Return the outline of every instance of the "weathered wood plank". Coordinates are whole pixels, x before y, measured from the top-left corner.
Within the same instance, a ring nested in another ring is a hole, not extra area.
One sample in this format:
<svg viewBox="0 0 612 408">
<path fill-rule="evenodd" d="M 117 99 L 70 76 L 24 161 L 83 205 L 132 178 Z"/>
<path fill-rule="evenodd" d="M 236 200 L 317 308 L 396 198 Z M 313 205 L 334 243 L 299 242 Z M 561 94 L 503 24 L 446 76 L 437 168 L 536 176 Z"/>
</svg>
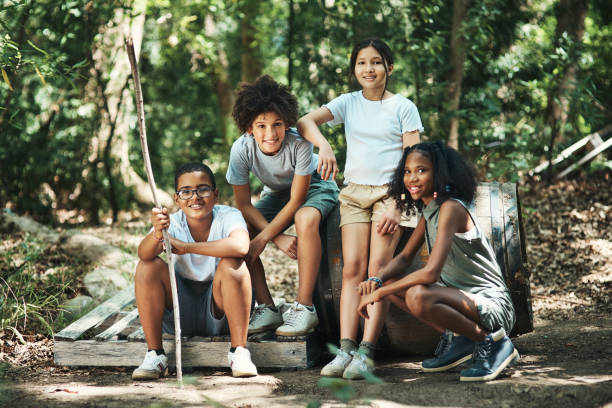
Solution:
<svg viewBox="0 0 612 408">
<path fill-rule="evenodd" d="M 127 341 L 132 342 L 144 342 L 145 340 L 144 333 L 142 327 L 137 328 L 135 331 L 128 335 L 127 340 Z"/>
<path fill-rule="evenodd" d="M 93 340 L 70 341 L 56 341 L 54 347 L 54 358 L 55 364 L 65 366 L 139 366 L 147 349 L 145 344 L 137 342 L 130 342 L 125 340 L 100 342 Z M 308 368 L 307 347 L 306 342 L 261 342 L 259 343 L 249 343 L 248 348 L 250 349 L 253 362 L 259 368 Z M 230 347 L 230 342 L 221 342 L 199 341 L 194 338 L 182 344 L 182 357 L 183 367 L 227 367 L 227 354 Z M 164 340 L 163 345 L 169 359 L 169 364 L 174 366 L 174 342 L 170 340 Z"/>
<path fill-rule="evenodd" d="M 119 321 L 107 329 L 103 332 L 95 336 L 95 340 L 100 341 L 107 341 L 116 336 L 138 318 L 138 311 L 136 308 L 131 311 Z"/>
<path fill-rule="evenodd" d="M 54 336 L 54 340 L 71 341 L 75 341 L 86 331 L 102 322 L 112 314 L 118 312 L 124 307 L 130 304 L 134 301 L 134 289 L 132 284 L 105 302 L 101 304 L 85 315 L 65 328 Z"/>
</svg>

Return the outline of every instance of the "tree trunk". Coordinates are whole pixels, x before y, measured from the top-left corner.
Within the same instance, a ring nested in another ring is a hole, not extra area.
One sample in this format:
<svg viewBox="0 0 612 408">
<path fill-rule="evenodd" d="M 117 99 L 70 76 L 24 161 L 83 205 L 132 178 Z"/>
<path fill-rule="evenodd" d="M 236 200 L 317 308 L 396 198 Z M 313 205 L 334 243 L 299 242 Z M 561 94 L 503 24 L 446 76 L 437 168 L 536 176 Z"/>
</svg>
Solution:
<svg viewBox="0 0 612 408">
<path fill-rule="evenodd" d="M 547 157 L 550 164 L 554 156 L 554 150 L 555 144 L 563 140 L 570 107 L 570 95 L 575 88 L 575 84 L 582 39 L 585 31 L 585 19 L 588 9 L 588 0 L 560 0 L 556 10 L 557 25 L 555 33 L 554 48 L 561 46 L 564 34 L 570 37 L 571 43 L 568 52 L 569 57 L 566 63 L 562 62 L 558 69 L 558 73 L 553 79 L 553 84 L 548 93 L 545 115 L 545 125 L 550 131 L 550 136 Z M 549 165 L 547 176 L 547 181 L 551 180 L 553 166 Z"/>
<path fill-rule="evenodd" d="M 133 37 L 138 55 L 142 41 L 146 7 L 146 1 L 140 0 L 134 3 L 133 10 L 116 9 L 112 24 L 106 26 L 95 43 L 92 55 L 92 81 L 96 82 L 90 85 L 90 98 L 97 101 L 101 113 L 99 130 L 93 141 L 95 148 L 90 159 L 94 165 L 101 160 L 104 165 L 110 188 L 108 195 L 113 212 L 113 220 L 117 219 L 119 205 L 114 198 L 117 194 L 113 177 L 119 177 L 123 184 L 130 189 L 138 202 L 149 204 L 153 202 L 151 192 L 147 182 L 140 177 L 131 166 L 129 159 L 129 143 L 130 125 L 134 112 L 134 98 L 128 84 L 128 79 L 131 71 L 124 45 L 124 38 L 129 35 Z M 159 196 L 163 206 L 171 207 L 174 203 L 170 194 L 160 191 Z"/>
<path fill-rule="evenodd" d="M 262 69 L 262 63 L 256 36 L 256 28 L 254 23 L 260 11 L 260 1 L 256 0 L 245 0 L 240 8 L 242 14 L 242 18 L 240 22 L 240 29 L 242 49 L 241 60 L 241 79 L 245 82 L 253 82 L 257 77 L 261 75 Z"/>
<path fill-rule="evenodd" d="M 464 72 L 464 67 L 466 56 L 466 50 L 465 37 L 461 31 L 462 25 L 466 17 L 469 4 L 469 0 L 453 0 L 453 11 L 451 31 L 450 56 L 450 70 L 448 82 L 448 110 L 451 115 L 448 141 L 448 145 L 458 150 L 459 146 L 459 118 L 458 113 L 460 106 L 462 83 Z"/>
</svg>

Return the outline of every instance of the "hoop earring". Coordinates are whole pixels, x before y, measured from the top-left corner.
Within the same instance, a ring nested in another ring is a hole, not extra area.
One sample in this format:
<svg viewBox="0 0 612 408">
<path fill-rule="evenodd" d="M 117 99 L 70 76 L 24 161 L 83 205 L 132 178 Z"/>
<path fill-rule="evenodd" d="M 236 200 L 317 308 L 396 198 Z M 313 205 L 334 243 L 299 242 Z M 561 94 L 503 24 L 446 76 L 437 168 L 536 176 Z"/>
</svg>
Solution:
<svg viewBox="0 0 612 408">
<path fill-rule="evenodd" d="M 406 195 L 407 194 L 403 193 L 400 195 L 400 199 L 402 200 L 405 200 L 406 199 Z"/>
<path fill-rule="evenodd" d="M 433 194 L 433 199 L 436 200 L 437 200 L 438 194 L 439 193 L 435 192 Z"/>
</svg>

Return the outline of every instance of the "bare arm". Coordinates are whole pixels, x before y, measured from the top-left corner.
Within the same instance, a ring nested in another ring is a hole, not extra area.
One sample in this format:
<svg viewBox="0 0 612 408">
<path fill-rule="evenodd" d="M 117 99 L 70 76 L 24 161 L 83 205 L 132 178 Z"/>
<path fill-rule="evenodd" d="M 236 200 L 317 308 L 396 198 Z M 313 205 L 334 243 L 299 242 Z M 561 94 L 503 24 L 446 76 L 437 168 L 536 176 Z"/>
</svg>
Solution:
<svg viewBox="0 0 612 408">
<path fill-rule="evenodd" d="M 157 208 L 153 208 L 151 214 L 151 221 L 153 225 L 153 231 L 146 235 L 138 247 L 138 258 L 144 261 L 151 261 L 163 251 L 162 238 L 163 240 L 162 230 L 168 228 L 170 224 L 170 218 L 166 207 L 161 210 Z"/>
<path fill-rule="evenodd" d="M 247 230 L 240 228 L 236 228 L 225 238 L 219 240 L 202 242 L 197 242 L 189 243 L 171 238 L 173 253 L 180 255 L 189 253 L 221 258 L 243 258 L 247 255 L 249 247 L 249 236 Z"/>
<path fill-rule="evenodd" d="M 319 149 L 318 154 L 319 158 L 317 170 L 325 181 L 331 176 L 334 180 L 338 170 L 337 162 L 332 148 L 329 143 L 321 133 L 318 127 L 323 124 L 334 119 L 334 117 L 330 110 L 323 107 L 309 113 L 298 120 L 297 125 L 298 133 Z"/>
<path fill-rule="evenodd" d="M 402 136 L 403 147 L 404 149 L 409 146 L 412 146 L 416 144 L 420 143 L 420 133 L 417 129 L 413 131 L 403 133 Z"/>
</svg>

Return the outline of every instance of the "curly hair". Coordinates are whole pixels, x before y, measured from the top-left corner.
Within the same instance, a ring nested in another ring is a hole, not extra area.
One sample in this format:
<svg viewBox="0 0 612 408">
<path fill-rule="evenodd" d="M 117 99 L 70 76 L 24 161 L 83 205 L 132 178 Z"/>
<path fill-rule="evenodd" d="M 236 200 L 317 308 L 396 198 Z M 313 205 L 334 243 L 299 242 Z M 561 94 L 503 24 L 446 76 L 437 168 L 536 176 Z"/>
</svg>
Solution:
<svg viewBox="0 0 612 408">
<path fill-rule="evenodd" d="M 431 161 L 433 172 L 433 187 L 437 195 L 436 202 L 440 205 L 449 198 L 456 198 L 468 203 L 472 202 L 475 196 L 477 184 L 476 173 L 472 167 L 457 151 L 443 143 L 437 141 L 420 143 L 405 149 L 391 180 L 388 192 L 396 201 L 397 208 L 403 212 L 408 208 L 416 207 L 420 211 L 423 207 L 423 200 L 414 201 L 408 192 L 404 184 L 405 163 L 408 156 L 414 152 L 419 152 Z"/>
<path fill-rule="evenodd" d="M 268 75 L 260 76 L 253 84 L 245 83 L 241 84 L 233 110 L 232 115 L 241 133 L 246 132 L 251 126 L 253 122 L 260 114 L 268 112 L 274 112 L 278 114 L 285 123 L 287 127 L 294 126 L 298 118 L 298 106 L 296 97 L 293 96 L 289 88 L 276 82 Z"/>
</svg>

